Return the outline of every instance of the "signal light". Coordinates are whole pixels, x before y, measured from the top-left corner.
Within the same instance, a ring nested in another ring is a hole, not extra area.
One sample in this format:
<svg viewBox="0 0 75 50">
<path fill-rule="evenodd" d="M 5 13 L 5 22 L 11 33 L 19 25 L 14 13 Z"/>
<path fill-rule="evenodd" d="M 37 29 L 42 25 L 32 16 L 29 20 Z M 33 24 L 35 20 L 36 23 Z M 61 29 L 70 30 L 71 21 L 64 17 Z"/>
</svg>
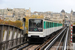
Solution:
<svg viewBox="0 0 75 50">
<path fill-rule="evenodd" d="M 23 18 L 23 22 L 26 22 L 26 18 Z"/>
</svg>

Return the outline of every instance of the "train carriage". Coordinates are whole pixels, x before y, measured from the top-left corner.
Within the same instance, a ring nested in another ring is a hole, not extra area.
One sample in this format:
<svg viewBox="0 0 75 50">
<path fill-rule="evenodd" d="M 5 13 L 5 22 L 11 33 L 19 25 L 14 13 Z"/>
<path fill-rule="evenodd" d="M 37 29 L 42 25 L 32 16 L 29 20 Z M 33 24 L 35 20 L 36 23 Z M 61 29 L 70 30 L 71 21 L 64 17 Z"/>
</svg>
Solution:
<svg viewBox="0 0 75 50">
<path fill-rule="evenodd" d="M 45 38 L 54 32 L 62 28 L 63 27 L 61 23 L 54 22 L 49 20 L 41 19 L 29 19 L 29 24 L 28 37 L 30 42 L 37 42 L 41 41 L 44 42 Z"/>
</svg>

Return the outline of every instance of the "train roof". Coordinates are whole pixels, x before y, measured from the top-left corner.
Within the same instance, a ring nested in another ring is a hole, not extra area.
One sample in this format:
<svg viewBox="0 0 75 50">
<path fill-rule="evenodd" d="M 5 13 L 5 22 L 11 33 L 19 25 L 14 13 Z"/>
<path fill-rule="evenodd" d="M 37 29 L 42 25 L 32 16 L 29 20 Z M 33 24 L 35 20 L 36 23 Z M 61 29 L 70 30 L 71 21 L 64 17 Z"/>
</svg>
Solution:
<svg viewBox="0 0 75 50">
<path fill-rule="evenodd" d="M 38 18 L 30 18 L 30 19 L 38 19 Z M 39 18 L 40 19 L 40 18 Z M 43 20 L 43 19 L 42 20 Z"/>
<path fill-rule="evenodd" d="M 60 23 L 52 20 L 49 20 L 49 19 L 41 19 L 41 20 L 44 20 L 44 21 L 50 21 L 50 22 Z M 38 19 L 38 18 L 30 18 L 30 19 Z M 40 19 L 40 18 L 39 19 Z"/>
</svg>

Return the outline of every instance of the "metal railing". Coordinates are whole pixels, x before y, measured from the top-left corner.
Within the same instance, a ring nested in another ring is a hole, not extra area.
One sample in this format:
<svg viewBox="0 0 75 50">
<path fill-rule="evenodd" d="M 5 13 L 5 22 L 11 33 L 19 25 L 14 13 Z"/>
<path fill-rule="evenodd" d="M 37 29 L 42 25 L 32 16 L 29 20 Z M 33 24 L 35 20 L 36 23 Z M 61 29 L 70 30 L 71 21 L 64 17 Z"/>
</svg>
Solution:
<svg viewBox="0 0 75 50">
<path fill-rule="evenodd" d="M 64 46 L 63 50 L 66 50 L 67 49 L 67 45 L 68 39 L 69 28 L 68 27 L 65 39 Z"/>
<path fill-rule="evenodd" d="M 24 35 L 23 30 L 14 26 L 8 25 L 0 25 L 0 50 L 11 50 L 16 47 L 18 47 L 27 41 L 24 39 Z"/>
<path fill-rule="evenodd" d="M 64 31 L 65 30 L 67 29 L 65 28 L 57 35 L 59 36 L 55 36 L 57 37 L 47 46 L 44 50 L 49 50 L 58 38 Z"/>
<path fill-rule="evenodd" d="M 65 36 L 66 32 L 66 29 L 60 39 L 59 43 L 56 49 L 56 50 L 60 50 L 60 46 Z"/>
</svg>

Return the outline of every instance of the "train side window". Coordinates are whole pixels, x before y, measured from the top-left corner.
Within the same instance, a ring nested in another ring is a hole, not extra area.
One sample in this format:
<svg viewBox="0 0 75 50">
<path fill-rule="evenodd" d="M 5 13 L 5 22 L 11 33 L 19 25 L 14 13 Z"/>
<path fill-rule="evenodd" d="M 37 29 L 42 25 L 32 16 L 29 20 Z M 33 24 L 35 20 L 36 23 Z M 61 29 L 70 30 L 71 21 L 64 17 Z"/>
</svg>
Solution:
<svg viewBox="0 0 75 50">
<path fill-rule="evenodd" d="M 48 27 L 48 21 L 47 23 L 47 29 Z"/>
<path fill-rule="evenodd" d="M 53 28 L 54 26 L 54 21 L 53 23 Z"/>
<path fill-rule="evenodd" d="M 51 23 L 51 29 L 52 27 L 52 21 Z"/>
<path fill-rule="evenodd" d="M 49 27 L 49 21 L 48 23 L 48 29 Z"/>
<path fill-rule="evenodd" d="M 57 23 L 55 23 L 56 25 L 57 27 Z"/>
<path fill-rule="evenodd" d="M 50 28 L 51 26 L 51 21 L 50 23 Z"/>
<path fill-rule="evenodd" d="M 54 26 L 55 28 L 55 24 L 54 22 Z"/>
<path fill-rule="evenodd" d="M 46 23 L 46 29 L 47 27 L 47 21 Z"/>
<path fill-rule="evenodd" d="M 53 24 L 52 22 L 52 26 L 53 28 Z"/>
<path fill-rule="evenodd" d="M 53 23 L 52 26 L 53 28 Z"/>
<path fill-rule="evenodd" d="M 56 26 L 57 28 L 57 24 L 56 22 Z"/>
<path fill-rule="evenodd" d="M 49 24 L 49 28 L 50 28 L 50 24 Z M 50 22 L 49 22 L 50 23 Z"/>
<path fill-rule="evenodd" d="M 52 22 L 51 24 L 51 29 L 52 27 Z"/>
<path fill-rule="evenodd" d="M 56 24 L 55 22 L 55 26 L 56 28 Z"/>
<path fill-rule="evenodd" d="M 56 22 L 56 26 L 57 28 L 57 24 Z"/>
<path fill-rule="evenodd" d="M 46 29 L 47 27 L 47 21 L 46 23 Z"/>
<path fill-rule="evenodd" d="M 51 23 L 51 29 L 52 27 L 52 21 Z"/>
<path fill-rule="evenodd" d="M 50 23 L 50 29 L 51 27 L 51 21 Z"/>
<path fill-rule="evenodd" d="M 50 29 L 51 27 L 51 21 L 50 23 Z"/>
<path fill-rule="evenodd" d="M 46 22 L 44 20 L 44 30 L 46 27 Z"/>
<path fill-rule="evenodd" d="M 52 23 L 52 28 L 53 26 L 53 21 Z"/>
<path fill-rule="evenodd" d="M 53 24 L 54 26 L 54 23 Z"/>
<path fill-rule="evenodd" d="M 56 22 L 56 26 L 57 28 L 57 24 Z"/>
<path fill-rule="evenodd" d="M 46 29 L 47 27 L 47 21 L 46 23 Z"/>
<path fill-rule="evenodd" d="M 49 23 L 49 29 L 50 27 L 50 21 Z"/>
<path fill-rule="evenodd" d="M 57 25 L 58 27 L 58 24 Z"/>
<path fill-rule="evenodd" d="M 55 24 L 56 25 L 56 24 Z M 56 26 L 55 26 L 56 27 Z"/>
<path fill-rule="evenodd" d="M 52 23 L 52 28 L 53 26 L 53 21 Z"/>
<path fill-rule="evenodd" d="M 47 23 L 47 29 L 48 27 L 48 21 Z"/>
</svg>

